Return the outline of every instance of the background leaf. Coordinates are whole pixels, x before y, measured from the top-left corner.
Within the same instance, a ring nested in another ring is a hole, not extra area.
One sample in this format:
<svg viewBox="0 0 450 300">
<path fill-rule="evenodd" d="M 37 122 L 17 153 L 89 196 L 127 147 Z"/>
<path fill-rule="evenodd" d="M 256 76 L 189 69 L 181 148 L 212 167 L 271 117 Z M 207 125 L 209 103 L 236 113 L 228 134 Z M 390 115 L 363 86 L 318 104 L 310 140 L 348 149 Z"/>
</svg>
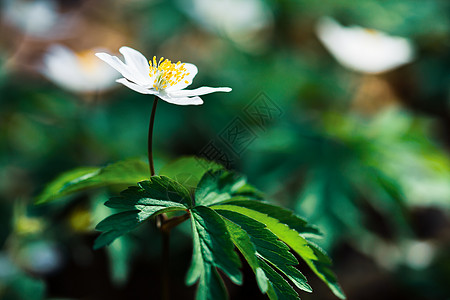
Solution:
<svg viewBox="0 0 450 300">
<path fill-rule="evenodd" d="M 42 193 L 37 197 L 36 204 L 45 203 L 67 195 L 86 190 L 105 186 L 121 184 L 122 185 L 131 185 L 143 180 L 149 178 L 148 164 L 140 159 L 130 159 L 108 165 L 102 168 L 94 167 L 90 167 L 80 168 L 64 173 L 48 184 Z"/>
<path fill-rule="evenodd" d="M 218 171 L 205 173 L 198 185 L 195 192 L 195 201 L 196 205 L 203 205 L 208 206 L 233 198 L 231 197 L 242 196 L 249 197 L 261 200 L 262 194 L 253 187 L 247 183 L 246 177 L 224 170 L 220 170 Z"/>
<path fill-rule="evenodd" d="M 175 180 L 187 188 L 192 189 L 196 188 L 200 180 L 206 172 L 219 170 L 223 168 L 220 164 L 197 157 L 191 156 L 182 157 L 166 165 L 160 170 L 159 174 L 164 175 Z"/>
</svg>

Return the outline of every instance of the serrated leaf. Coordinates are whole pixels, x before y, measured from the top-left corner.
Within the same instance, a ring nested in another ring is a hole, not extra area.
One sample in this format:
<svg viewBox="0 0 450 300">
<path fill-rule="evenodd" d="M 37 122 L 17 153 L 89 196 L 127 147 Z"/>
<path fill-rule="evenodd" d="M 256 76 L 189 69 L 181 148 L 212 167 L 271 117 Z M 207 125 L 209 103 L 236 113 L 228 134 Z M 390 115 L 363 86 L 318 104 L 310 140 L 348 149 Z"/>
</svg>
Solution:
<svg viewBox="0 0 450 300">
<path fill-rule="evenodd" d="M 234 243 L 244 257 L 255 274 L 258 286 L 262 293 L 267 293 L 267 294 L 271 300 L 283 299 L 299 299 L 297 294 L 293 288 L 275 271 L 260 257 L 256 249 L 257 247 L 251 240 L 246 231 L 236 224 L 229 220 L 225 219 L 229 232 Z"/>
<path fill-rule="evenodd" d="M 140 223 L 137 216 L 140 211 L 136 210 L 118 213 L 108 217 L 102 221 L 97 225 L 96 229 L 100 231 L 105 231 L 94 241 L 94 249 L 100 248 L 113 242 L 117 238 L 126 233 L 136 228 Z"/>
<path fill-rule="evenodd" d="M 267 229 L 265 225 L 244 215 L 232 211 L 218 210 L 219 214 L 223 216 L 234 224 L 238 225 L 250 238 L 251 242 L 254 246 L 257 255 L 265 260 L 287 276 L 298 288 L 308 292 L 312 292 L 312 290 L 303 274 L 293 266 L 298 264 L 297 260 L 285 243 L 279 240 L 271 231 Z M 239 231 L 235 228 L 234 228 L 233 232 Z M 227 221 L 227 225 L 230 229 L 230 225 Z M 233 235 L 230 231 L 233 240 Z"/>
<path fill-rule="evenodd" d="M 233 242 L 245 258 L 255 274 L 258 285 L 262 293 L 266 293 L 268 286 L 267 278 L 265 274 L 259 265 L 258 259 L 256 255 L 256 249 L 255 245 L 251 242 L 250 238 L 246 232 L 240 227 L 234 223 L 229 220 L 225 219 L 224 220 L 231 238 Z"/>
<path fill-rule="evenodd" d="M 297 293 L 281 275 L 276 272 L 262 259 L 258 259 L 262 269 L 265 273 L 269 281 L 270 285 L 268 289 L 268 295 L 270 299 L 287 300 L 293 299 L 298 300 L 299 298 Z"/>
<path fill-rule="evenodd" d="M 95 241 L 94 248 L 97 249 L 109 244 L 118 237 L 134 229 L 150 217 L 163 213 L 174 211 L 186 211 L 191 202 L 189 193 L 185 188 L 174 181 L 164 176 L 153 176 L 150 180 L 139 182 L 137 186 L 133 186 L 122 192 L 121 196 L 112 198 L 104 204 L 113 208 L 125 209 L 127 211 L 112 215 L 102 221 L 97 225 L 96 229 L 104 232 Z"/>
<path fill-rule="evenodd" d="M 79 168 L 66 172 L 59 176 L 47 185 L 43 192 L 37 197 L 36 204 L 46 203 L 61 197 L 85 190 L 106 186 L 119 184 L 128 185 L 137 184 L 135 183 L 149 178 L 148 164 L 140 159 L 130 159 L 108 165 L 102 168 L 94 167 L 87 167 Z"/>
<path fill-rule="evenodd" d="M 237 174 L 223 170 L 205 173 L 197 186 L 195 193 L 195 201 L 196 205 L 210 206 L 232 198 L 238 196 L 245 196 L 256 199 L 261 199 L 262 194 L 246 182 L 246 178 Z"/>
<path fill-rule="evenodd" d="M 273 210 L 277 216 L 280 212 L 281 208 L 256 201 L 248 200 L 246 201 L 230 201 L 223 204 L 216 205 L 212 208 L 216 210 L 219 209 L 233 211 L 244 215 L 266 225 L 267 228 L 275 234 L 278 238 L 284 242 L 305 259 L 317 259 L 312 249 L 308 247 L 308 242 L 296 229 L 290 228 L 288 224 L 281 222 L 270 214 Z M 263 212 L 255 210 L 263 207 Z"/>
<path fill-rule="evenodd" d="M 192 262 L 186 278 L 186 284 L 191 285 L 198 281 L 199 283 L 197 290 L 196 299 L 200 300 L 213 299 L 217 298 L 222 299 L 226 298 L 226 291 L 216 268 L 221 269 L 235 284 L 242 284 L 242 275 L 239 270 L 240 264 L 239 258 L 236 253 L 228 231 L 224 221 L 216 212 L 207 207 L 199 206 L 190 210 L 191 214 L 191 221 L 193 236 L 193 253 Z"/>
<path fill-rule="evenodd" d="M 177 182 L 165 176 L 153 176 L 150 180 L 138 182 L 138 186 L 130 187 L 122 192 L 120 197 L 114 197 L 105 203 L 105 205 L 112 208 L 125 209 L 129 208 L 130 206 L 137 205 L 151 206 L 158 205 L 158 204 L 152 200 L 169 201 L 168 205 L 174 205 L 173 202 L 181 204 L 187 207 L 191 206 L 192 200 L 188 190 Z M 160 205 L 164 205 L 163 201 Z"/>
<path fill-rule="evenodd" d="M 310 242 L 309 246 L 313 250 L 315 254 L 318 259 L 316 260 L 305 260 L 305 261 L 313 271 L 320 279 L 326 283 L 331 290 L 338 298 L 342 299 L 346 299 L 346 297 L 340 286 L 334 273 L 331 269 L 331 259 L 326 255 L 324 251 L 317 246 Z"/>
<path fill-rule="evenodd" d="M 231 202 L 227 202 L 223 204 L 233 203 L 233 205 L 237 205 L 243 207 L 259 212 L 263 214 L 269 215 L 273 218 L 277 219 L 281 223 L 285 224 L 289 224 L 289 227 L 295 230 L 300 233 L 304 237 L 309 237 L 320 238 L 323 234 L 314 226 L 309 225 L 307 221 L 297 215 L 292 211 L 278 206 L 259 201 L 243 200 L 231 200 Z"/>
<path fill-rule="evenodd" d="M 185 187 L 189 189 L 195 189 L 197 186 L 200 180 L 206 172 L 213 172 L 224 168 L 223 166 L 211 161 L 206 160 L 198 157 L 189 156 L 180 158 L 164 166 L 159 173 L 175 180 L 181 184 Z"/>
<path fill-rule="evenodd" d="M 249 200 L 245 201 L 239 201 L 228 201 L 223 204 L 219 204 L 212 207 L 215 210 L 223 210 L 235 212 L 246 216 L 263 224 L 274 234 L 300 255 L 304 261 L 308 264 L 315 274 L 328 285 L 335 295 L 342 299 L 346 298 L 336 280 L 336 277 L 330 268 L 330 260 L 320 249 L 306 240 L 302 235 L 303 228 L 308 224 L 303 224 L 304 227 L 299 226 L 302 222 L 298 221 L 290 211 L 274 206 L 269 205 L 258 201 Z M 294 220 L 293 226 L 288 222 L 282 224 L 281 220 L 286 221 Z"/>
</svg>

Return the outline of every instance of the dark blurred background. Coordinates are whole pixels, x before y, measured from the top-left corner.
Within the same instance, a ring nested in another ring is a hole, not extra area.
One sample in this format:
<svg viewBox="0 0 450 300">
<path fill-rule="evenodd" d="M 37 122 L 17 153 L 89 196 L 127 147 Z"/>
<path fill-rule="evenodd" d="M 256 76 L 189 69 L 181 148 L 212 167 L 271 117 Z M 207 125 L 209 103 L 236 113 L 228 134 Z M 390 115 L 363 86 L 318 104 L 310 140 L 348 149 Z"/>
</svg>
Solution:
<svg viewBox="0 0 450 300">
<path fill-rule="evenodd" d="M 203 155 L 213 144 L 219 162 L 248 176 L 250 182 L 263 191 L 269 200 L 289 208 L 319 226 L 326 238 L 316 242 L 329 252 L 334 261 L 336 273 L 349 299 L 450 299 L 450 158 L 450 2 L 445 0 L 343 1 L 270 0 L 130 0 L 126 1 L 86 0 L 2 0 L 0 8 L 0 299 L 158 299 L 160 290 L 160 237 L 151 221 L 104 249 L 92 251 L 96 223 L 111 213 L 102 203 L 111 195 L 119 193 L 119 188 L 102 189 L 38 206 L 32 204 L 46 184 L 60 173 L 79 166 L 99 166 L 130 157 L 145 157 L 148 121 L 153 97 L 136 93 L 114 82 L 120 75 L 93 55 L 97 51 L 107 51 L 115 55 L 123 44 L 137 49 L 149 58 L 154 56 L 194 63 L 200 70 L 191 88 L 203 86 L 230 86 L 234 91 L 204 96 L 205 105 L 184 107 L 163 103 L 158 108 L 155 127 L 155 156 L 157 168 L 182 155 Z M 192 299 L 196 288 L 184 286 L 184 276 L 190 261 L 191 247 L 189 225 L 184 223 L 172 236 L 171 266 L 173 299 Z M 248 266 L 244 265 L 245 283 L 240 288 L 228 282 L 231 299 L 263 299 Z M 301 299 L 336 299 L 302 263 L 299 267 L 315 290 L 313 294 L 300 293 Z M 246 130 L 239 147 L 228 143 L 223 135 L 237 123 Z"/>
</svg>

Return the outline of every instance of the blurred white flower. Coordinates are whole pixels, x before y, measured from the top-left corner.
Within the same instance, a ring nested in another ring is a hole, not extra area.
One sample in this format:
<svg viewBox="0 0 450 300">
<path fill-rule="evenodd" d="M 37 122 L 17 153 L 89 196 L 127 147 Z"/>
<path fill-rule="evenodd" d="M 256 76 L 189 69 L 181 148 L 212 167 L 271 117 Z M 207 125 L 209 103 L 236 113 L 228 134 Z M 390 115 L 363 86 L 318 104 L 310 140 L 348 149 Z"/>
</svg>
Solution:
<svg viewBox="0 0 450 300">
<path fill-rule="evenodd" d="M 246 48 L 251 48 L 255 46 L 259 46 L 267 37 L 265 30 L 271 27 L 273 23 L 273 16 L 271 11 L 267 5 L 261 0 L 193 0 L 189 1 L 183 0 L 179 0 L 180 4 L 188 14 L 207 30 L 217 32 L 225 35 L 236 43 Z"/>
<path fill-rule="evenodd" d="M 59 14 L 56 3 L 52 0 L 38 0 L 34 1 L 16 0 L 5 0 L 1 6 L 1 15 L 7 23 L 19 29 L 26 34 L 41 38 L 54 38 L 62 35 L 66 36 L 67 31 L 72 20 L 67 14 Z"/>
<path fill-rule="evenodd" d="M 433 261 L 436 255 L 436 250 L 434 246 L 430 242 L 424 241 L 412 240 L 405 243 L 406 249 L 406 254 L 404 258 L 406 262 L 411 268 L 418 269 L 424 269 L 430 265 Z"/>
<path fill-rule="evenodd" d="M 230 92 L 232 88 L 224 87 L 215 88 L 209 87 L 202 87 L 192 90 L 183 90 L 190 85 L 198 70 L 194 64 L 177 62 L 173 63 L 169 60 L 161 57 L 158 62 L 154 56 L 153 61 L 149 61 L 138 51 L 128 47 L 121 47 L 119 51 L 122 53 L 125 59 L 125 63 L 121 61 L 118 57 L 110 55 L 106 53 L 97 53 L 96 55 L 119 72 L 125 77 L 116 81 L 139 93 L 155 95 L 169 103 L 180 105 L 198 105 L 203 104 L 203 100 L 198 96 L 216 92 Z"/>
<path fill-rule="evenodd" d="M 331 18 L 325 17 L 318 22 L 316 29 L 319 38 L 339 63 L 346 67 L 359 72 L 372 74 L 385 72 L 396 68 L 412 61 L 414 54 L 413 46 L 410 40 L 400 37 L 390 36 L 382 32 L 357 26 L 347 27 L 342 26 Z"/>
<path fill-rule="evenodd" d="M 16 253 L 19 264 L 23 266 L 26 269 L 38 274 L 48 274 L 54 272 L 62 266 L 64 259 L 62 254 L 58 246 L 54 243 L 50 241 L 40 240 L 31 242 L 25 245 Z"/>
<path fill-rule="evenodd" d="M 48 50 L 43 59 L 43 67 L 41 71 L 47 78 L 66 89 L 75 92 L 93 92 L 105 90 L 111 88 L 114 84 L 115 80 L 119 77 L 116 72 L 109 67 L 98 60 L 95 56 L 95 50 L 90 50 L 78 53 L 76 53 L 66 47 L 59 45 L 53 45 Z"/>
</svg>

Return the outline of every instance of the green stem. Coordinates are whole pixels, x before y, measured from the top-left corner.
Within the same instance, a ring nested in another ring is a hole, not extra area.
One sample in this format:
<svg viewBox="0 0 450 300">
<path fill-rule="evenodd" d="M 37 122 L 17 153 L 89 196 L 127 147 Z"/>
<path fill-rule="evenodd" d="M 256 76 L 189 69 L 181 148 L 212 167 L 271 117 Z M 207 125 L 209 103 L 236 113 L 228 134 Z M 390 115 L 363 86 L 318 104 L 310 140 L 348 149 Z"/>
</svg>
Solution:
<svg viewBox="0 0 450 300">
<path fill-rule="evenodd" d="M 161 269 L 162 285 L 162 300 L 169 300 L 170 296 L 169 291 L 169 286 L 170 276 L 168 266 L 169 261 L 170 241 L 170 231 L 163 230 L 162 226 L 167 218 L 165 214 L 161 214 L 156 217 L 156 225 L 160 230 L 162 234 L 162 265 Z M 155 175 L 155 170 L 154 165 L 152 148 L 153 144 L 153 132 L 155 116 L 156 109 L 158 101 L 158 97 L 155 95 L 151 114 L 149 123 L 148 140 L 148 157 L 150 173 L 151 177 Z"/>
<path fill-rule="evenodd" d="M 171 218 L 173 219 L 168 219 L 166 214 L 162 214 L 157 216 L 156 220 L 156 224 L 162 234 L 162 267 L 161 271 L 162 281 L 162 300 L 170 300 L 170 285 L 169 287 L 170 279 L 169 265 L 170 253 L 170 232 L 172 228 L 178 225 L 189 218 L 189 213 L 182 216 Z M 153 131 L 155 116 L 156 109 L 159 97 L 155 96 L 154 100 L 149 124 L 148 141 L 148 157 L 150 173 L 151 177 L 155 175 L 155 171 L 154 167 L 152 147 L 153 143 Z"/>
<path fill-rule="evenodd" d="M 154 176 L 155 174 L 154 164 L 153 159 L 152 147 L 153 131 L 155 115 L 155 113 L 158 101 L 158 97 L 156 96 L 155 96 L 152 109 L 149 125 L 148 140 L 148 158 L 151 176 Z"/>
<path fill-rule="evenodd" d="M 176 217 L 174 217 L 170 219 L 168 219 L 162 223 L 161 228 L 162 231 L 170 232 L 171 229 L 177 226 L 186 220 L 190 218 L 190 213 L 188 212 L 189 213 Z"/>
</svg>

